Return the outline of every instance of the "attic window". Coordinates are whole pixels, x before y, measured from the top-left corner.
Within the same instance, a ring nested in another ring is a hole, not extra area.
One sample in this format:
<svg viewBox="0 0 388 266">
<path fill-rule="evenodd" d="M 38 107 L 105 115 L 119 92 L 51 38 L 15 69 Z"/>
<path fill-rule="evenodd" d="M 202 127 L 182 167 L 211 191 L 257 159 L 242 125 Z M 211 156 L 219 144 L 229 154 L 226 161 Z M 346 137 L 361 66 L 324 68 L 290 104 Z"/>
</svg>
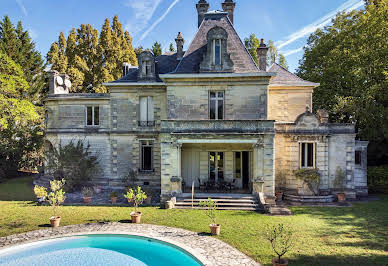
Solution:
<svg viewBox="0 0 388 266">
<path fill-rule="evenodd" d="M 220 39 L 214 39 L 213 42 L 213 64 L 216 65 L 221 65 L 221 56 L 222 40 Z"/>
<path fill-rule="evenodd" d="M 151 69 L 151 61 L 147 60 L 145 61 L 143 61 L 142 64 L 143 68 L 142 70 L 144 75 L 148 76 L 149 75 L 150 75 L 152 70 Z"/>
</svg>

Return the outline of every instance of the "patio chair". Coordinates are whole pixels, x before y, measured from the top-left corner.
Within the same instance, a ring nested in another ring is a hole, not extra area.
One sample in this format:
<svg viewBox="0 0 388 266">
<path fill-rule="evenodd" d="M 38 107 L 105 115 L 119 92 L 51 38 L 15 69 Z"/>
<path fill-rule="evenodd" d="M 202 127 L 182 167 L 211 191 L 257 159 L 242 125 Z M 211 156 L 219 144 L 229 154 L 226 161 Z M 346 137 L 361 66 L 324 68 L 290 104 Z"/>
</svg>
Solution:
<svg viewBox="0 0 388 266">
<path fill-rule="evenodd" d="M 201 181 L 200 177 L 199 179 L 198 177 L 199 190 L 204 189 L 206 189 L 206 184 L 202 184 Z"/>
</svg>

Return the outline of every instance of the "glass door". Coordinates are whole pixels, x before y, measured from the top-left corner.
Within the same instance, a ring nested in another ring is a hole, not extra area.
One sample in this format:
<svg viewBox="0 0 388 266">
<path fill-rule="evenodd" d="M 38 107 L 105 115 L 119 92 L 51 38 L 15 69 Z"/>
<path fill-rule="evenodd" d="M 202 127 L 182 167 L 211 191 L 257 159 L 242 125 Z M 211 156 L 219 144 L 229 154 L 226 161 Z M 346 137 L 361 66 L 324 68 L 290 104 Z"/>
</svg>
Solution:
<svg viewBox="0 0 388 266">
<path fill-rule="evenodd" d="M 224 152 L 209 152 L 209 181 L 223 181 L 224 179 Z"/>
</svg>

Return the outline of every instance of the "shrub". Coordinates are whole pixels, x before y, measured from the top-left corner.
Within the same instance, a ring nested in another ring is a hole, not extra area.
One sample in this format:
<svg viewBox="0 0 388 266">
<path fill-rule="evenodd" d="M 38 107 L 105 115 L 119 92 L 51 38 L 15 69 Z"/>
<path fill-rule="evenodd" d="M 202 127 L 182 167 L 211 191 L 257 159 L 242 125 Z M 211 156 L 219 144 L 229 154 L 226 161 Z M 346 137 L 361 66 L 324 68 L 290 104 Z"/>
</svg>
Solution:
<svg viewBox="0 0 388 266">
<path fill-rule="evenodd" d="M 90 144 L 85 144 L 83 141 L 79 140 L 75 143 L 72 139 L 67 145 L 63 145 L 59 144 L 58 148 L 55 147 L 51 150 L 46 152 L 45 156 L 46 160 L 46 166 L 49 173 L 54 175 L 55 179 L 62 179 L 66 176 L 67 177 L 66 190 L 71 191 L 79 188 L 86 183 L 90 182 L 92 178 L 96 175 L 99 169 L 98 160 L 98 156 L 91 153 L 90 148 Z"/>
<path fill-rule="evenodd" d="M 266 239 L 271 243 L 271 246 L 274 252 L 277 254 L 278 258 L 277 262 L 281 264 L 281 257 L 285 255 L 292 247 L 293 243 L 292 240 L 292 236 L 293 232 L 285 227 L 284 226 L 283 224 L 279 224 L 275 226 L 267 226 L 265 231 L 266 235 Z"/>
<path fill-rule="evenodd" d="M 83 187 L 82 189 L 82 193 L 83 197 L 88 198 L 88 197 L 92 197 L 93 195 L 93 189 L 89 187 Z"/>
<path fill-rule="evenodd" d="M 53 208 L 53 212 L 54 216 L 52 217 L 57 217 L 57 208 L 66 200 L 65 193 L 63 190 L 63 186 L 64 187 L 66 182 L 65 179 L 61 179 L 63 180 L 56 180 L 50 181 L 50 193 L 48 193 L 46 188 L 38 186 L 34 186 L 34 193 L 35 191 L 37 197 L 44 197 L 48 199 L 48 201 Z"/>
<path fill-rule="evenodd" d="M 368 188 L 370 192 L 388 193 L 388 165 L 383 165 L 385 166 L 372 166 L 368 167 Z"/>
<path fill-rule="evenodd" d="M 143 191 L 142 190 L 140 186 L 138 186 L 135 190 L 131 188 L 126 192 L 128 193 L 124 194 L 124 197 L 128 199 L 128 201 L 129 201 L 133 202 L 134 206 L 134 212 L 137 213 L 137 209 L 139 205 L 141 205 L 143 202 L 147 197 L 146 193 Z"/>
<path fill-rule="evenodd" d="M 215 201 L 214 201 L 210 198 L 209 197 L 207 201 L 201 201 L 199 204 L 200 207 L 204 208 L 206 216 L 208 216 L 211 221 L 212 225 L 216 225 L 216 213 L 217 205 Z"/>
<path fill-rule="evenodd" d="M 346 177 L 345 172 L 339 167 L 337 167 L 334 182 L 334 188 L 337 189 L 344 191 L 343 190 L 345 189 L 346 179 L 345 179 Z"/>
<path fill-rule="evenodd" d="M 127 174 L 126 175 L 122 177 L 122 181 L 125 187 L 130 188 L 136 187 L 135 186 L 137 180 L 137 176 L 138 174 L 136 169 L 129 169 Z"/>
<path fill-rule="evenodd" d="M 35 186 L 34 188 L 34 192 L 37 198 L 40 199 L 45 200 L 45 198 L 47 195 L 47 188 L 39 186 Z"/>
<path fill-rule="evenodd" d="M 293 172 L 296 178 L 301 179 L 317 197 L 319 193 L 320 175 L 317 168 L 303 168 L 293 171 Z"/>
<path fill-rule="evenodd" d="M 117 198 L 118 197 L 118 193 L 116 192 L 111 192 L 110 194 L 110 198 Z"/>
</svg>

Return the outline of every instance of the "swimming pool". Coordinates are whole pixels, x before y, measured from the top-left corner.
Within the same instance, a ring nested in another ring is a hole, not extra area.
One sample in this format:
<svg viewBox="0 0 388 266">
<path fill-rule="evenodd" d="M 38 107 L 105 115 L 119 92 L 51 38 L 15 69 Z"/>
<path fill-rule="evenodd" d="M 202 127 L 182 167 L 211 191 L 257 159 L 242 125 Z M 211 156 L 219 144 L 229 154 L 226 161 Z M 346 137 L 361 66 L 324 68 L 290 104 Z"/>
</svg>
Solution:
<svg viewBox="0 0 388 266">
<path fill-rule="evenodd" d="M 48 265 L 54 265 L 58 266 L 67 265 L 122 265 L 141 266 L 148 265 L 152 266 L 167 265 L 183 265 L 194 266 L 203 265 L 199 260 L 184 250 L 174 245 L 165 242 L 150 238 L 136 236 L 122 235 L 83 235 L 67 238 L 61 238 L 24 245 L 20 247 L 12 248 L 0 251 L 0 265 L 14 266 L 29 265 L 33 266 Z"/>
</svg>

